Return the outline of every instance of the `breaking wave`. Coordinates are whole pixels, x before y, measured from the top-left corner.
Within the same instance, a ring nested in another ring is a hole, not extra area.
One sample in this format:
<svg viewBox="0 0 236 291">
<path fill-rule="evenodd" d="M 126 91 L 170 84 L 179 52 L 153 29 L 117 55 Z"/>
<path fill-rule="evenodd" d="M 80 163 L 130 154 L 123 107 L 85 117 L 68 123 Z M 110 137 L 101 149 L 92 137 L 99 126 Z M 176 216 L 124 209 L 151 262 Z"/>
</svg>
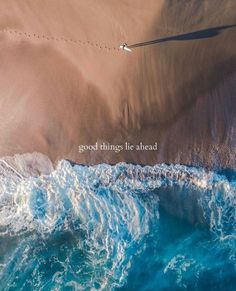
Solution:
<svg viewBox="0 0 236 291">
<path fill-rule="evenodd" d="M 180 165 L 169 165 L 141 166 L 122 163 L 113 166 L 105 164 L 93 166 L 72 165 L 69 161 L 59 161 L 57 168 L 50 174 L 33 177 L 25 177 L 11 169 L 4 175 L 0 170 L 0 290 L 112 290 L 116 289 L 129 290 L 180 290 L 184 289 L 199 290 L 232 290 L 235 283 L 235 253 L 236 183 L 234 178 L 199 168 L 193 168 Z"/>
</svg>

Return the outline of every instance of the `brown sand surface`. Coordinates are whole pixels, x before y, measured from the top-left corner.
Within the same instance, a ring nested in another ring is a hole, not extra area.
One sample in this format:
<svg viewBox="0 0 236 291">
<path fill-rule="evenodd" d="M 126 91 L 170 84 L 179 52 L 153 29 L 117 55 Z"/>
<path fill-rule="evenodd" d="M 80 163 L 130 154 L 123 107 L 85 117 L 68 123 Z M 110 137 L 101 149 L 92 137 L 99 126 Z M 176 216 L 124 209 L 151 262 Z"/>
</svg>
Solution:
<svg viewBox="0 0 236 291">
<path fill-rule="evenodd" d="M 168 0 L 98 0 L 0 0 L 0 156 L 24 153 L 39 152 L 47 155 L 54 161 L 65 158 L 81 163 L 114 163 L 122 161 L 146 164 L 155 164 L 160 162 L 236 168 L 236 26 L 215 30 L 213 28 L 236 24 L 236 0 L 182 0 L 178 1 Z M 158 151 L 122 151 L 118 153 L 111 151 L 89 151 L 79 154 L 78 145 L 94 144 L 98 141 L 122 145 L 126 142 L 150 144 L 158 143 Z M 129 44 L 205 30 L 210 28 L 218 32 L 214 35 L 194 34 L 184 39 L 173 40 L 135 49 L 130 53 L 117 49 L 123 41 Z"/>
</svg>

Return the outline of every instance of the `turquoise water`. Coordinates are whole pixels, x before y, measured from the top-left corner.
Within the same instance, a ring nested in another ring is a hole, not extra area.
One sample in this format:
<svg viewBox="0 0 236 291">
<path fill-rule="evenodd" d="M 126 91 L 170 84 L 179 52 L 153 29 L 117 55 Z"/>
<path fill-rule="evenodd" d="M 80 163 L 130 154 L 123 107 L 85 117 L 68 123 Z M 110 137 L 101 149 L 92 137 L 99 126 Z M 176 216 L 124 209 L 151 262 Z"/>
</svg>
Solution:
<svg viewBox="0 0 236 291">
<path fill-rule="evenodd" d="M 61 161 L 54 172 L 47 176 L 34 177 L 23 179 L 4 176 L 0 177 L 0 290 L 235 290 L 236 282 L 235 220 L 236 188 L 235 176 L 231 173 L 213 173 L 200 168 L 192 168 L 179 165 L 158 165 L 151 167 L 144 167 L 122 163 L 114 166 L 104 164 L 90 167 L 77 165 L 73 166 L 67 161 Z"/>
</svg>

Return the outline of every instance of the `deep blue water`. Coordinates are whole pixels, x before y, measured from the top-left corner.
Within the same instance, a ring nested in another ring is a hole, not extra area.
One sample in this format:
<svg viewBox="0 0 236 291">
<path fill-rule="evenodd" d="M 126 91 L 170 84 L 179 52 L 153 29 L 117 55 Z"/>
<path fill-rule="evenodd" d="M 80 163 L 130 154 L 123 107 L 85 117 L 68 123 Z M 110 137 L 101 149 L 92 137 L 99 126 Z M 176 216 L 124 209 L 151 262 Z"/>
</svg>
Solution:
<svg viewBox="0 0 236 291">
<path fill-rule="evenodd" d="M 153 167 L 144 167 L 122 163 L 115 166 L 105 165 L 89 166 L 72 165 L 66 161 L 61 161 L 56 170 L 49 175 L 24 179 L 0 176 L 0 290 L 181 290 L 236 290 L 236 230 L 235 226 L 236 208 L 236 187 L 235 174 L 231 171 L 215 173 L 199 168 L 194 168 L 178 165 L 157 165 Z"/>
</svg>

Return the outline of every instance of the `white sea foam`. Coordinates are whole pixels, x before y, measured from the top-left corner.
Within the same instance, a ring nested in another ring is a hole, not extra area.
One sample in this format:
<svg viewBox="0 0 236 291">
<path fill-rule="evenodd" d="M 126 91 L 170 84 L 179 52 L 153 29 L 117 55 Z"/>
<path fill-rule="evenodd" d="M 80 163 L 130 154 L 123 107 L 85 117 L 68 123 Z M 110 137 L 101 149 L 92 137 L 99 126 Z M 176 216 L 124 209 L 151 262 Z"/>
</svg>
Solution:
<svg viewBox="0 0 236 291">
<path fill-rule="evenodd" d="M 36 177 L 22 177 L 15 171 L 11 169 L 11 175 L 0 175 L 0 238 L 4 239 L 12 237 L 25 237 L 24 242 L 31 236 L 37 236 L 39 240 L 47 240 L 56 234 L 72 233 L 72 237 L 76 236 L 74 250 L 83 252 L 85 256 L 89 258 L 91 273 L 86 265 L 74 273 L 84 279 L 81 286 L 89 288 L 105 289 L 109 286 L 120 286 L 125 281 L 132 257 L 137 251 L 136 247 L 150 231 L 151 224 L 159 218 L 158 208 L 159 204 L 168 211 L 191 222 L 204 224 L 222 238 L 235 233 L 235 205 L 236 201 L 235 188 L 235 183 L 229 181 L 223 176 L 205 170 L 178 165 L 172 165 L 168 166 L 164 164 L 144 167 L 122 163 L 112 166 L 104 164 L 93 166 L 72 165 L 67 161 L 60 161 L 55 170 L 49 174 Z M 27 249 L 21 246 L 13 252 L 2 272 L 2 280 L 12 280 L 6 276 L 6 268 L 12 265 L 16 257 L 25 255 L 28 259 L 37 260 L 37 255 L 30 257 L 31 248 Z M 57 272 L 53 279 L 55 284 L 61 280 L 62 276 Z M 172 260 L 166 270 L 170 268 Z M 73 280 L 67 284 L 74 284 Z M 19 264 L 24 265 L 24 260 Z M 93 284 L 91 288 L 91 280 Z"/>
<path fill-rule="evenodd" d="M 0 196 L 0 228 L 6 229 L 11 233 L 18 233 L 21 228 L 25 231 L 51 232 L 65 225 L 65 220 L 79 218 L 81 222 L 91 219 L 96 214 L 100 219 L 104 219 L 100 208 L 104 207 L 103 211 L 108 217 L 110 210 L 114 214 L 125 205 L 133 221 L 129 226 L 134 229 L 138 229 L 142 227 L 139 216 L 139 209 L 136 205 L 135 195 L 147 196 L 146 202 L 159 199 L 163 206 L 172 211 L 170 204 L 175 203 L 174 207 L 177 215 L 182 213 L 181 204 L 186 211 L 197 211 L 196 215 L 213 229 L 219 229 L 223 231 L 226 212 L 232 216 L 226 219 L 235 219 L 235 214 L 232 210 L 236 205 L 235 183 L 227 180 L 224 176 L 218 175 L 213 172 L 208 172 L 203 169 L 199 169 L 178 165 L 172 165 L 168 166 L 164 164 L 144 167 L 121 163 L 114 166 L 103 164 L 95 166 L 83 166 L 77 165 L 73 166 L 67 161 L 61 161 L 51 174 L 32 177 L 23 178 L 16 172 L 12 171 L 10 177 L 1 175 Z M 102 195 L 106 192 L 106 198 Z M 187 200 L 188 207 L 185 205 Z"/>
</svg>

